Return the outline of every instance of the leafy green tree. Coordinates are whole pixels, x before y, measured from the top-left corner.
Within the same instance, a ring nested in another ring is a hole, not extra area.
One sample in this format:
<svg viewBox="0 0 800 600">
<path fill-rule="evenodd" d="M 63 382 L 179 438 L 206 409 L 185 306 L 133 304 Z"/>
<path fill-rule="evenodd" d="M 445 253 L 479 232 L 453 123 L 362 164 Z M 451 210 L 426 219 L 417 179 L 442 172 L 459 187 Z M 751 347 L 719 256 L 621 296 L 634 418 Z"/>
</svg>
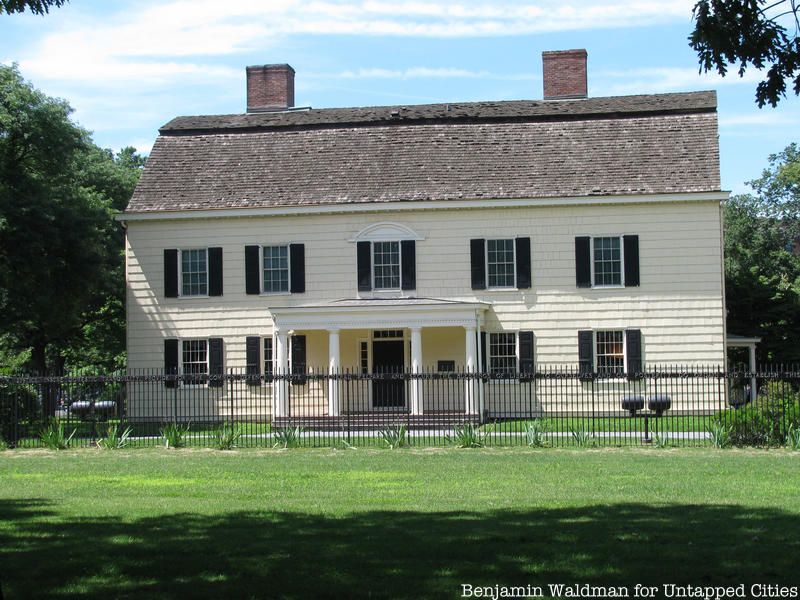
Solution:
<svg viewBox="0 0 800 600">
<path fill-rule="evenodd" d="M 756 100 L 760 108 L 768 103 L 774 107 L 785 94 L 788 80 L 796 94 L 800 94 L 800 49 L 798 12 L 800 5 L 797 0 L 700 0 L 694 5 L 693 14 L 695 27 L 689 37 L 690 45 L 697 53 L 702 71 L 716 70 L 720 75 L 725 76 L 730 65 L 738 65 L 738 72 L 741 77 L 748 68 L 767 69 L 766 77 L 756 86 Z"/>
<path fill-rule="evenodd" d="M 67 0 L 0 0 L 0 12 L 4 12 L 8 14 L 24 12 L 26 9 L 35 14 L 43 15 L 49 12 L 50 7 L 60 7 L 67 3 Z"/>
<path fill-rule="evenodd" d="M 725 206 L 725 261 L 727 320 L 729 331 L 738 334 L 762 336 L 758 351 L 760 361 L 800 362 L 800 346 L 796 343 L 800 332 L 800 196 L 800 164 L 797 147 L 793 144 L 780 153 L 769 157 L 770 167 L 764 171 L 760 178 L 750 183 L 756 194 L 733 196 Z"/>
<path fill-rule="evenodd" d="M 70 121 L 71 107 L 64 101 L 48 97 L 23 80 L 16 67 L 0 66 L 0 315 L 0 332 L 9 352 L 30 349 L 30 369 L 41 372 L 63 369 L 69 357 L 81 356 L 115 362 L 124 348 L 124 318 L 120 318 L 124 284 L 121 229 L 113 219 L 114 213 L 124 208 L 137 180 L 141 160 L 131 148 L 115 155 L 94 145 L 88 133 Z M 102 347 L 87 348 L 89 342 Z"/>
</svg>

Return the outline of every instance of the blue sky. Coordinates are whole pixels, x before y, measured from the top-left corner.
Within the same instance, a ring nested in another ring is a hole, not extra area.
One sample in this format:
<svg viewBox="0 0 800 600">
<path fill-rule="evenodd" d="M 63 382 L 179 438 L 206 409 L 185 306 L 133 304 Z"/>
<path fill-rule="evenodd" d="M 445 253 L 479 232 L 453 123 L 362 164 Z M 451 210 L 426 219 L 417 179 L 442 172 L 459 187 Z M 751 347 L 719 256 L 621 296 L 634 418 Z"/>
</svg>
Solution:
<svg viewBox="0 0 800 600">
<path fill-rule="evenodd" d="M 288 62 L 296 69 L 296 105 L 321 107 L 542 98 L 541 51 L 585 47 L 589 55 L 589 96 L 714 89 L 718 91 L 723 190 L 748 191 L 745 182 L 760 175 L 768 156 L 800 138 L 800 100 L 792 94 L 775 109 L 756 107 L 753 94 L 760 74 L 748 72 L 743 80 L 734 72 L 724 79 L 712 74 L 698 75 L 697 59 L 687 43 L 694 0 L 545 0 L 522 2 L 399 0 L 234 0 L 227 5 L 216 0 L 163 0 L 157 1 L 75 0 L 43 17 L 31 15 L 0 15 L 0 63 L 17 62 L 24 77 L 48 94 L 66 98 L 75 109 L 75 120 L 93 132 L 97 144 L 116 149 L 130 144 L 147 153 L 161 125 L 177 115 L 233 113 L 245 111 L 245 65 Z"/>
</svg>

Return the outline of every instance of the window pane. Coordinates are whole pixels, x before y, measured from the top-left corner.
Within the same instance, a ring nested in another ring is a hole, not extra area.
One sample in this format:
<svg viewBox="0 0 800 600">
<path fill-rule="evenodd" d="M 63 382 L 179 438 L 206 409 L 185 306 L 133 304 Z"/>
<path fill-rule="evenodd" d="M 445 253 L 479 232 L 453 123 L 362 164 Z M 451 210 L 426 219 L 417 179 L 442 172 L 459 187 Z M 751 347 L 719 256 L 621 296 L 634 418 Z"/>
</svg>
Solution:
<svg viewBox="0 0 800 600">
<path fill-rule="evenodd" d="M 489 366 L 491 375 L 498 377 L 513 377 L 517 371 L 516 340 L 516 333 L 489 333 Z"/>
<path fill-rule="evenodd" d="M 181 250 L 181 254 L 182 296 L 190 296 L 207 295 L 208 291 L 207 260 L 206 249 L 197 249 L 195 250 Z"/>
<path fill-rule="evenodd" d="M 264 372 L 265 376 L 273 376 L 273 338 L 264 338 Z"/>
<path fill-rule="evenodd" d="M 603 238 L 594 238 L 594 257 L 595 285 L 622 285 L 621 268 L 621 260 L 620 237 L 605 237 Z"/>
<path fill-rule="evenodd" d="M 515 287 L 514 239 L 506 239 L 504 240 L 487 240 L 487 253 L 488 283 L 489 287 Z"/>
<path fill-rule="evenodd" d="M 597 372 L 600 374 L 620 374 L 624 373 L 624 345 L 623 341 L 624 335 L 624 331 L 598 331 L 596 334 L 596 344 Z"/>
<path fill-rule="evenodd" d="M 289 277 L 288 246 L 263 246 L 263 292 L 289 292 Z"/>
<path fill-rule="evenodd" d="M 374 284 L 375 289 L 400 289 L 400 242 L 394 242 L 373 242 Z"/>
<path fill-rule="evenodd" d="M 187 340 L 182 342 L 182 369 L 184 381 L 189 384 L 203 383 L 203 376 L 208 374 L 207 351 L 207 344 L 206 340 Z"/>
</svg>

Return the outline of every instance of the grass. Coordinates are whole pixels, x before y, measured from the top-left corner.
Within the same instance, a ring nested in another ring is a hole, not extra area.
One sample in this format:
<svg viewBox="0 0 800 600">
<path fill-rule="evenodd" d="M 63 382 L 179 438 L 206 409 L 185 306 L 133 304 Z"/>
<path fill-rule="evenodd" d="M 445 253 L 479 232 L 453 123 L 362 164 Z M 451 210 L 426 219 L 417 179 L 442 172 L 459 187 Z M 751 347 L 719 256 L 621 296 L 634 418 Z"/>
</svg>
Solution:
<svg viewBox="0 0 800 600">
<path fill-rule="evenodd" d="M 411 449 L 401 452 L 363 448 L 356 450 L 164 450 L 19 450 L 0 453 L 0 581 L 6 598 L 262 598 L 312 598 L 325 597 L 426 598 L 459 597 L 461 582 L 477 585 L 543 585 L 560 582 L 627 585 L 671 582 L 716 585 L 762 582 L 789 583 L 796 580 L 797 524 L 800 514 L 800 454 L 791 451 L 678 449 L 531 450 L 523 449 Z"/>
</svg>

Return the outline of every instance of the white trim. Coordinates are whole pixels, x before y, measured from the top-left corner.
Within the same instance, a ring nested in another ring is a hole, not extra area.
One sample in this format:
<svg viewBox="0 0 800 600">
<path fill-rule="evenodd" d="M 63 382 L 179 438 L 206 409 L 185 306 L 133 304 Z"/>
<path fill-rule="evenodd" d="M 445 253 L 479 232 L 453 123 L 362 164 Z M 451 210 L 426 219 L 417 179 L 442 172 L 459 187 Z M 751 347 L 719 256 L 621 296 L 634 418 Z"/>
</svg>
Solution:
<svg viewBox="0 0 800 600">
<path fill-rule="evenodd" d="M 369 225 L 363 229 L 352 238 L 346 240 L 355 243 L 361 241 L 406 241 L 410 240 L 415 241 L 421 241 L 425 239 L 410 228 L 404 225 L 394 222 L 384 221 Z"/>
<path fill-rule="evenodd" d="M 379 293 L 391 293 L 395 294 L 399 292 L 403 292 L 402 285 L 403 272 L 402 267 L 402 247 L 401 240 L 397 239 L 380 239 L 369 241 L 370 245 L 371 263 L 371 291 Z M 376 268 L 375 253 L 375 242 L 384 243 L 397 243 L 398 247 L 398 282 L 399 284 L 397 288 L 377 288 L 375 284 L 375 272 Z"/>
<path fill-rule="evenodd" d="M 292 274 L 291 267 L 291 256 L 290 243 L 278 243 L 274 244 L 259 244 L 259 280 L 260 296 L 274 296 L 291 295 L 291 278 Z M 265 247 L 285 247 L 287 252 L 287 291 L 264 291 L 264 260 L 263 251 Z"/>
<path fill-rule="evenodd" d="M 630 195 L 607 195 L 548 198 L 505 199 L 437 200 L 351 203 L 315 205 L 239 208 L 138 212 L 122 213 L 115 216 L 116 220 L 124 222 L 155 220 L 233 218 L 249 218 L 261 216 L 283 216 L 321 214 L 401 212 L 427 210 L 452 210 L 502 208 L 516 208 L 624 204 L 648 204 L 652 203 L 725 201 L 730 197 L 730 191 L 710 192 Z"/>
<path fill-rule="evenodd" d="M 486 291 L 518 291 L 517 282 L 517 268 L 516 245 L 516 238 L 484 238 L 484 264 L 486 284 Z M 513 276 L 514 282 L 512 286 L 489 286 L 489 274 L 488 247 L 489 241 L 510 241 L 512 242 L 513 268 Z"/>
<path fill-rule="evenodd" d="M 194 248 L 177 248 L 178 254 L 177 260 L 178 264 L 178 299 L 191 299 L 201 298 L 200 299 L 210 298 L 209 292 L 210 282 L 210 270 L 208 254 L 208 247 L 196 247 Z M 205 258 L 206 290 L 206 294 L 183 294 L 182 261 L 182 256 L 183 252 L 196 251 L 205 250 Z"/>
<path fill-rule="evenodd" d="M 602 332 L 621 332 L 622 334 L 623 353 L 622 357 L 623 361 L 621 374 L 627 373 L 628 358 L 627 351 L 627 336 L 626 331 L 629 329 L 636 329 L 634 328 L 612 328 L 605 328 L 593 329 L 593 356 L 594 372 L 601 376 L 598 366 L 597 337 L 597 333 Z M 615 373 L 612 375 L 618 375 L 621 373 Z"/>
<path fill-rule="evenodd" d="M 590 267 L 591 289 L 620 289 L 625 288 L 625 267 L 624 244 L 624 238 L 625 234 L 615 235 L 606 235 L 588 236 L 590 239 Z M 620 284 L 611 284 L 599 285 L 595 284 L 595 251 L 594 244 L 596 238 L 615 238 L 619 239 L 620 247 Z"/>
<path fill-rule="evenodd" d="M 519 377 L 512 378 L 508 377 L 502 378 L 495 378 L 491 376 L 492 370 L 491 360 L 493 356 L 491 350 L 491 336 L 498 334 L 514 334 L 515 354 L 516 366 L 515 373 L 519 374 L 520 360 L 519 334 L 520 330 L 501 330 L 499 331 L 486 331 L 486 370 L 489 375 L 489 384 L 500 384 L 519 383 Z"/>
<path fill-rule="evenodd" d="M 210 377 L 210 347 L 209 338 L 195 337 L 191 337 L 189 338 L 178 338 L 180 344 L 179 351 L 179 376 L 180 386 L 184 388 L 201 388 L 208 387 L 208 381 L 205 383 L 192 383 L 188 384 L 184 382 L 184 378 L 185 374 L 184 370 L 183 349 L 183 345 L 185 342 L 196 341 L 201 341 L 205 343 L 205 347 L 206 361 L 205 359 L 206 369 L 205 376 Z M 202 363 L 193 363 L 197 365 Z"/>
</svg>

